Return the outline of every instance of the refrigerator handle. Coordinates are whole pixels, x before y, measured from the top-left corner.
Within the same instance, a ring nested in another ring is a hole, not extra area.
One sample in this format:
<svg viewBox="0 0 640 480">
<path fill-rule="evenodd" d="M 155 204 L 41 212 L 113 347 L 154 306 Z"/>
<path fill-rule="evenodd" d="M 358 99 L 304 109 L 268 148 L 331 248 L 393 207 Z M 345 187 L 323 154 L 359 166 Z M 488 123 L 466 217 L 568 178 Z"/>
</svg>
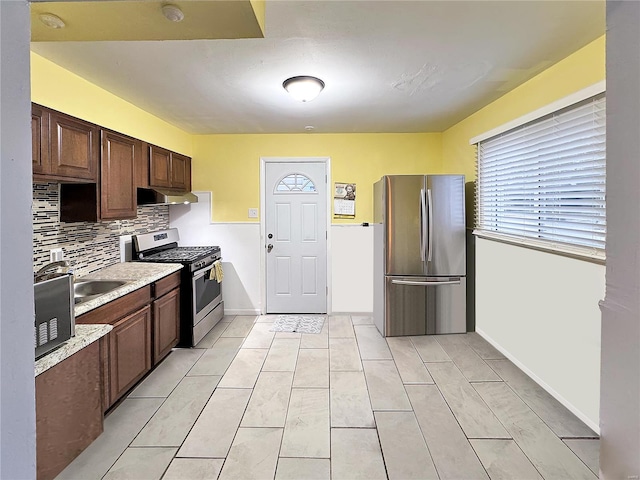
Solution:
<svg viewBox="0 0 640 480">
<path fill-rule="evenodd" d="M 427 195 L 428 217 L 428 250 L 427 261 L 430 262 L 432 261 L 432 249 L 433 227 L 433 217 L 432 202 L 432 198 L 431 189 L 427 189 Z"/>
<path fill-rule="evenodd" d="M 426 240 L 425 236 L 426 232 L 426 218 L 427 214 L 426 210 L 425 191 L 424 189 L 420 189 L 420 222 L 419 226 L 420 232 L 420 249 L 421 259 L 423 262 L 426 261 Z"/>
<path fill-rule="evenodd" d="M 459 285 L 462 281 L 458 279 L 453 281 L 417 281 L 395 280 L 390 281 L 393 284 L 401 285 L 420 286 L 429 286 L 452 285 Z"/>
</svg>

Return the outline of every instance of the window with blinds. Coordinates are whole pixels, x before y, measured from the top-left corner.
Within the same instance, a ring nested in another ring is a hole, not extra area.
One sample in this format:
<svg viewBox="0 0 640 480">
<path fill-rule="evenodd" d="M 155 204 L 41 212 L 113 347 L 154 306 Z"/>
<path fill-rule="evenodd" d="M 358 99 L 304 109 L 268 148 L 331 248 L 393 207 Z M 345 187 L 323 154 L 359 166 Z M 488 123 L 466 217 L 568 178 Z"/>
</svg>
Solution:
<svg viewBox="0 0 640 480">
<path fill-rule="evenodd" d="M 604 259 L 606 224 L 605 214 L 606 128 L 605 95 L 601 94 L 491 138 L 479 142 L 477 146 L 476 234 L 589 258 Z"/>
</svg>

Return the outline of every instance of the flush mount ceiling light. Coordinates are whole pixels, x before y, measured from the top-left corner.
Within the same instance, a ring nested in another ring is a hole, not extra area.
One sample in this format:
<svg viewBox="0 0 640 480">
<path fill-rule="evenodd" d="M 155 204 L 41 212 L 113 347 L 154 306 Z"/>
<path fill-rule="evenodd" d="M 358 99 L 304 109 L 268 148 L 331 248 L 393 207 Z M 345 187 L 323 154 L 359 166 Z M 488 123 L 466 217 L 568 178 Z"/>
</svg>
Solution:
<svg viewBox="0 0 640 480">
<path fill-rule="evenodd" d="M 43 13 L 39 15 L 40 21 L 45 25 L 50 28 L 56 29 L 60 29 L 65 27 L 65 22 L 59 17 L 53 14 L 49 13 Z"/>
<path fill-rule="evenodd" d="M 316 98 L 324 88 L 325 84 L 323 81 L 318 78 L 310 76 L 298 76 L 287 79 L 283 83 L 283 88 L 296 100 L 303 102 L 307 102 Z"/>
<path fill-rule="evenodd" d="M 179 7 L 170 4 L 162 5 L 162 12 L 165 17 L 169 20 L 173 22 L 181 22 L 184 18 L 184 14 Z"/>
</svg>

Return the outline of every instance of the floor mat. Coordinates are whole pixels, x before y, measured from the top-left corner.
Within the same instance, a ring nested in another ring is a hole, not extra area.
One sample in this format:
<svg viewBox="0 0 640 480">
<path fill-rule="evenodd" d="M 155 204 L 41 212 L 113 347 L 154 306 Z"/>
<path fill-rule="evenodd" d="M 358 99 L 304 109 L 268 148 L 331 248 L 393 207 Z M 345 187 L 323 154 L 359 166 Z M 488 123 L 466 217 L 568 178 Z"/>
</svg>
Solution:
<svg viewBox="0 0 640 480">
<path fill-rule="evenodd" d="M 315 333 L 316 335 L 322 331 L 324 320 L 324 316 L 294 315 L 280 315 L 275 321 L 270 331 L 279 332 Z"/>
</svg>

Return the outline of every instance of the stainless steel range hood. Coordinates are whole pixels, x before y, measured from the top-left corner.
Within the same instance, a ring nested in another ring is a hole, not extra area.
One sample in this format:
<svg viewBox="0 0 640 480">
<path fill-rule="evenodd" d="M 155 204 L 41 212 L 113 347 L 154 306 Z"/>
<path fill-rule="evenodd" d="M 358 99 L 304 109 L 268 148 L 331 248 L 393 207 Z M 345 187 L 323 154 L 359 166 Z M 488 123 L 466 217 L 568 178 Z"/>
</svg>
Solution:
<svg viewBox="0 0 640 480">
<path fill-rule="evenodd" d="M 156 188 L 137 188 L 137 201 L 138 205 L 155 205 L 178 204 L 198 203 L 198 197 L 190 192 L 179 192 Z"/>
</svg>

